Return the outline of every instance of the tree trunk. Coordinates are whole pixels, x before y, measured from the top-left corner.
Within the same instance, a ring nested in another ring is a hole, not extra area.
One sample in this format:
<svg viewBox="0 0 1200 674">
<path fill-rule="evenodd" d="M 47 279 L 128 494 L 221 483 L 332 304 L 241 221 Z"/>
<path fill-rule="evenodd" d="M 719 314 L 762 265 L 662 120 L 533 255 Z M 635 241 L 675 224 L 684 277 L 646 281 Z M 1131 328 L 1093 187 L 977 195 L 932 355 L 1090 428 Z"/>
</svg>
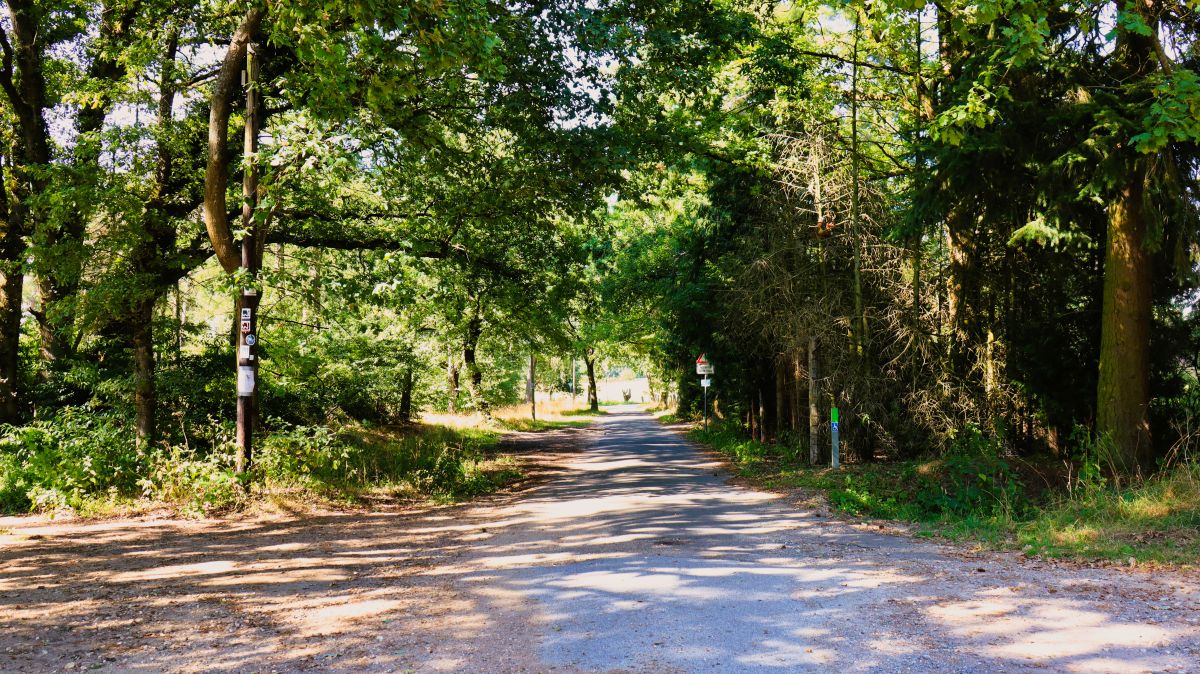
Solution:
<svg viewBox="0 0 1200 674">
<path fill-rule="evenodd" d="M 411 364 L 406 368 L 402 385 L 399 417 L 402 422 L 410 422 L 412 415 L 412 396 L 415 383 L 415 369 Z"/>
<path fill-rule="evenodd" d="M 22 236 L 23 226 L 20 205 L 9 205 L 4 164 L 0 162 L 0 225 L 4 228 L 0 235 L 0 423 L 16 423 L 21 415 L 22 397 L 19 364 L 19 344 L 21 331 L 22 297 L 24 284 L 23 265 L 26 247 Z"/>
<path fill-rule="evenodd" d="M 153 298 L 147 298 L 139 302 L 135 308 L 130 327 L 133 354 L 134 376 L 134 395 L 136 414 L 136 434 L 138 446 L 144 449 L 153 444 L 157 438 L 156 417 L 157 401 L 155 379 L 155 360 L 153 336 L 153 317 L 155 302 Z"/>
<path fill-rule="evenodd" d="M 860 367 L 864 365 L 867 339 L 867 326 L 861 274 L 862 258 L 860 153 L 858 135 L 858 85 L 859 75 L 858 46 L 860 30 L 861 14 L 856 12 L 854 29 L 851 89 L 851 158 L 852 174 L 851 197 L 851 243 L 853 247 L 852 268 L 854 315 L 851 320 L 852 344 L 854 355 Z"/>
<path fill-rule="evenodd" d="M 47 101 L 47 89 L 43 65 L 44 51 L 48 44 L 46 40 L 39 40 L 44 9 L 37 3 L 26 0 L 8 2 L 9 17 L 12 33 L 12 63 L 20 77 L 14 78 L 11 70 L 3 74 L 4 89 L 17 120 L 20 161 L 13 161 L 14 174 L 13 191 L 15 202 L 10 206 L 21 215 L 20 235 L 29 234 L 41 217 L 39 213 L 28 210 L 33 197 L 42 194 L 49 186 L 41 170 L 51 159 L 51 143 L 45 116 Z M 47 338 L 46 316 L 43 310 L 35 314 L 42 329 L 44 352 Z"/>
<path fill-rule="evenodd" d="M 1147 159 L 1138 156 L 1133 148 L 1123 148 L 1128 175 L 1108 209 L 1108 226 L 1105 258 L 1097 403 L 1097 433 L 1112 443 L 1113 459 L 1121 470 L 1150 472 L 1153 468 L 1154 458 L 1149 421 L 1149 336 L 1152 319 L 1152 259 L 1147 246 L 1147 224 L 1144 211 Z M 1118 25 L 1113 75 L 1121 81 L 1135 83 L 1152 75 L 1155 69 L 1155 46 L 1157 3 L 1148 1 L 1135 6 L 1152 33 L 1148 36 Z M 1132 95 L 1141 96 L 1141 89 L 1135 89 Z M 1125 5 L 1117 2 L 1119 12 Z"/>
<path fill-rule="evenodd" d="M 174 286 L 173 308 L 175 313 L 174 330 L 174 359 L 177 366 L 180 362 L 182 357 L 182 353 L 184 325 L 186 318 L 186 311 L 184 307 L 184 292 L 182 287 L 185 282 L 185 279 L 180 279 Z"/>
<path fill-rule="evenodd" d="M 1149 397 L 1148 375 L 1152 271 L 1151 258 L 1145 246 L 1146 224 L 1142 211 L 1144 184 L 1144 168 L 1139 168 L 1133 172 L 1117 199 L 1109 206 L 1107 251 L 1105 265 L 1097 405 L 1097 432 L 1111 442 L 1121 469 L 1131 471 L 1153 468 L 1153 453 L 1148 415 Z"/>
<path fill-rule="evenodd" d="M 804 423 L 804 399 L 806 395 L 804 388 L 804 370 L 801 351 L 795 351 L 792 357 L 792 410 L 791 415 L 792 423 L 791 428 L 798 438 Z"/>
<path fill-rule="evenodd" d="M 790 425 L 789 414 L 790 408 L 788 399 L 787 372 L 782 359 L 775 362 L 775 392 L 774 396 L 775 406 L 776 432 L 777 436 Z"/>
<path fill-rule="evenodd" d="M 448 393 L 447 410 L 449 414 L 456 414 L 459 394 L 459 368 L 455 360 L 452 348 L 449 347 L 447 357 L 447 366 L 446 370 L 448 387 Z"/>
<path fill-rule="evenodd" d="M 808 422 L 809 444 L 809 461 L 813 466 L 820 462 L 820 427 L 821 421 L 819 405 L 820 401 L 818 344 L 816 337 L 810 335 L 808 345 L 808 391 L 809 411 Z"/>
<path fill-rule="evenodd" d="M 771 361 L 765 361 L 760 372 L 758 391 L 763 430 L 761 439 L 763 443 L 774 442 L 777 436 L 778 424 L 778 418 L 776 414 L 777 407 L 774 397 L 776 383 Z"/>
<path fill-rule="evenodd" d="M 975 350 L 979 345 L 979 321 L 976 314 L 980 304 L 979 270 L 974 219 L 960 207 L 947 218 L 947 241 L 949 252 L 949 269 L 950 275 L 947 300 L 951 333 L 950 352 L 952 371 L 964 381 L 970 381 L 976 358 Z"/>
<path fill-rule="evenodd" d="M 526 393 L 527 401 L 530 405 L 531 419 L 536 420 L 536 358 L 535 354 L 531 352 L 529 356 L 528 365 L 528 373 L 526 389 Z"/>
<path fill-rule="evenodd" d="M 750 393 L 748 405 L 748 419 L 747 424 L 751 440 L 757 440 L 760 438 L 761 426 L 761 421 L 758 415 L 756 391 Z"/>
<path fill-rule="evenodd" d="M 463 354 L 464 366 L 468 375 L 468 380 L 471 397 L 475 408 L 486 413 L 489 407 L 484 399 L 482 387 L 482 372 L 477 363 L 476 354 L 478 343 L 482 333 L 482 321 L 477 312 L 468 323 L 464 345 Z"/>
<path fill-rule="evenodd" d="M 588 381 L 588 401 L 589 409 L 593 412 L 599 412 L 598 394 L 598 390 L 595 373 L 595 360 L 589 349 L 589 354 L 584 357 Z"/>
</svg>

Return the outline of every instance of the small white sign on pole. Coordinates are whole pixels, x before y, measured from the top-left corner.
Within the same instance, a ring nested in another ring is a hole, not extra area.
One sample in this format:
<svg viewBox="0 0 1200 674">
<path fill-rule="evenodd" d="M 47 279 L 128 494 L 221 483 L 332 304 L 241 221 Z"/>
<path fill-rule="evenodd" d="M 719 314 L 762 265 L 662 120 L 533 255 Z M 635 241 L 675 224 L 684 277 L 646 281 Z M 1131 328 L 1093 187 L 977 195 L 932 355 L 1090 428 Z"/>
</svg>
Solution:
<svg viewBox="0 0 1200 674">
<path fill-rule="evenodd" d="M 706 377 L 701 380 L 701 386 L 705 388 L 711 387 L 712 382 L 712 378 Z"/>
<path fill-rule="evenodd" d="M 255 379 L 253 367 L 244 365 L 238 367 L 238 396 L 249 396 L 253 395 L 255 388 Z"/>
</svg>

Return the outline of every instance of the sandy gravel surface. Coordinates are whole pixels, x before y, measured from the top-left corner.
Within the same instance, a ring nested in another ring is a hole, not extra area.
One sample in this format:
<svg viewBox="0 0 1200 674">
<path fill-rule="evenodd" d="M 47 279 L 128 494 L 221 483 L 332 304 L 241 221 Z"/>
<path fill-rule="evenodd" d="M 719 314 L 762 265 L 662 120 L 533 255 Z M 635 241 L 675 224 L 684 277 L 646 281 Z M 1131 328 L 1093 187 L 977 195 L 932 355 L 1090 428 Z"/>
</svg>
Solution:
<svg viewBox="0 0 1200 674">
<path fill-rule="evenodd" d="M 719 467 L 645 415 L 629 410 L 606 416 L 595 429 L 520 436 L 511 447 L 535 462 L 537 477 L 523 488 L 466 506 L 203 521 L 119 520 L 94 523 L 56 523 L 36 518 L 0 518 L 0 613 L 0 672 L 98 671 L 265 672 L 332 671 L 413 672 L 1200 672 L 1200 583 L 1174 574 L 1062 567 L 1001 554 L 979 554 L 837 521 L 767 494 L 731 485 Z"/>
</svg>

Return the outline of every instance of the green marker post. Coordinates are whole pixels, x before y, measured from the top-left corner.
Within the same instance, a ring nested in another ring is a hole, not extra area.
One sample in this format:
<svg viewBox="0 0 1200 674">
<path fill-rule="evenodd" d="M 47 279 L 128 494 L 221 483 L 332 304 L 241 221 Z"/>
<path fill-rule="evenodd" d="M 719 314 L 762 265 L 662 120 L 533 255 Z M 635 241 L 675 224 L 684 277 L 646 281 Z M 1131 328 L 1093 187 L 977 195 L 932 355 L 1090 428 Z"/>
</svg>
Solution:
<svg viewBox="0 0 1200 674">
<path fill-rule="evenodd" d="M 832 442 L 831 457 L 831 467 L 835 469 L 840 469 L 839 444 L 839 411 L 837 407 L 831 407 L 831 438 Z"/>
</svg>

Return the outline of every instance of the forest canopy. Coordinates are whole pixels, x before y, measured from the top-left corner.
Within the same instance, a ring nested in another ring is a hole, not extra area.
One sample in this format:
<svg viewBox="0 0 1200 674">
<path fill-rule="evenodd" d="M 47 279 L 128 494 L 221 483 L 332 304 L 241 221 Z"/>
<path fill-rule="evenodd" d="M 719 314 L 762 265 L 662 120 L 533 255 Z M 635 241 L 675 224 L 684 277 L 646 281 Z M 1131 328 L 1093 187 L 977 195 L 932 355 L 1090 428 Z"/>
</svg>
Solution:
<svg viewBox="0 0 1200 674">
<path fill-rule="evenodd" d="M 402 427 L 426 412 L 482 412 L 590 378 L 589 406 L 599 408 L 596 380 L 610 364 L 647 374 L 658 403 L 686 416 L 703 411 L 694 361 L 703 352 L 715 365 L 711 413 L 750 436 L 822 462 L 829 452 L 831 408 L 839 409 L 842 453 L 856 463 L 940 455 L 976 437 L 1006 456 L 1050 456 L 1120 475 L 1147 475 L 1194 455 L 1200 339 L 1197 322 L 1200 5 L 1195 2 L 771 2 L 740 0 L 359 1 L 7 0 L 0 21 L 0 423 L 0 509 L 69 506 L 87 493 L 153 491 L 182 460 L 220 484 L 252 480 L 310 450 L 333 466 L 327 439 L 348 426 Z M 265 453 L 235 453 L 240 399 Z M 252 387 L 239 389 L 237 368 L 253 368 Z"/>
</svg>

